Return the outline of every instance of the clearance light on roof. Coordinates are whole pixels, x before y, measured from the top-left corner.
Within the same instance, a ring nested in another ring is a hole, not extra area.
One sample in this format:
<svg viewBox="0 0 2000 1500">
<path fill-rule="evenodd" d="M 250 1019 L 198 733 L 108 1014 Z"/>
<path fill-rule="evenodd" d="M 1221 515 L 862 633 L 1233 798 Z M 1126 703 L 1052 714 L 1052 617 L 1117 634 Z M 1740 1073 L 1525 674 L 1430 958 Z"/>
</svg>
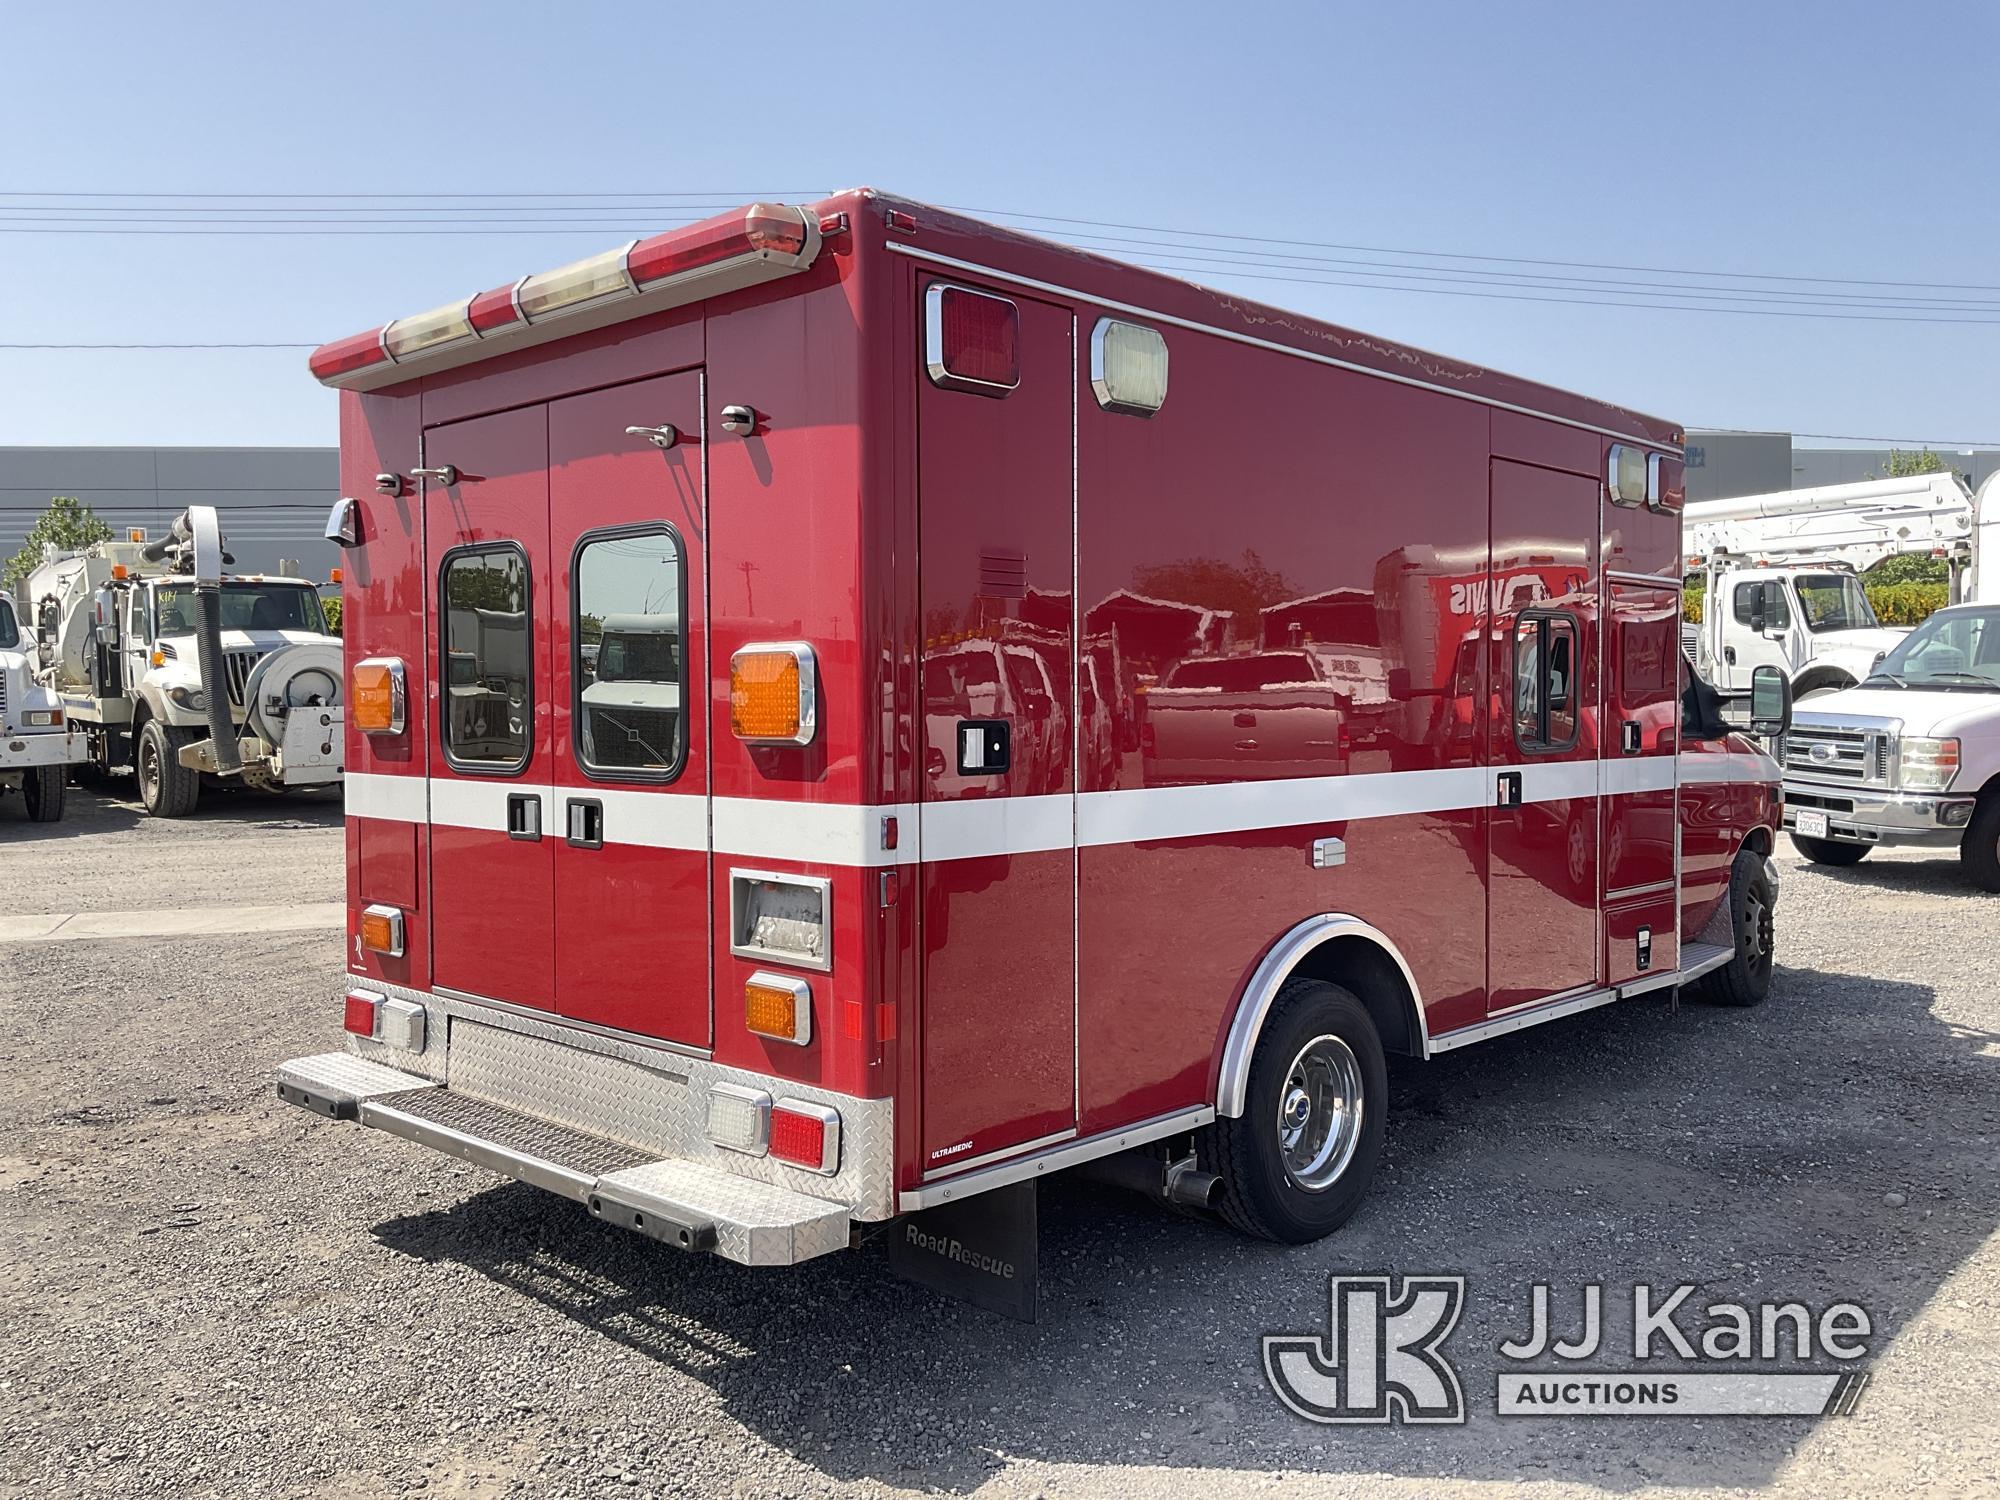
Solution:
<svg viewBox="0 0 2000 1500">
<path fill-rule="evenodd" d="M 935 385 L 1003 398 L 1019 384 L 1019 313 L 1011 300 L 941 283 L 933 283 L 926 292 L 926 359 L 929 376 Z"/>
<path fill-rule="evenodd" d="M 312 374 L 326 385 L 369 391 L 407 379 L 418 369 L 449 369 L 507 348 L 526 347 L 564 331 L 578 331 L 763 283 L 811 266 L 820 247 L 817 219 L 787 205 L 759 203 L 545 272 L 322 346 L 308 360 Z M 537 332 L 560 319 L 561 329 Z"/>
</svg>

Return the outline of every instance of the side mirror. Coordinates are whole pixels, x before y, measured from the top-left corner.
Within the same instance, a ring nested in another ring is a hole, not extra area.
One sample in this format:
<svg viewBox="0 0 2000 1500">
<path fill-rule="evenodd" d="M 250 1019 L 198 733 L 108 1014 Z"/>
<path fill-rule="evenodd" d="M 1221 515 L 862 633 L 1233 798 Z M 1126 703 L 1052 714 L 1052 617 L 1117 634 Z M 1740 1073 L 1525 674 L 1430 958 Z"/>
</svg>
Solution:
<svg viewBox="0 0 2000 1500">
<path fill-rule="evenodd" d="M 1766 622 L 1773 622 L 1783 616 L 1782 584 L 1775 580 L 1767 580 L 1762 584 L 1760 594 L 1760 610 Z"/>
<path fill-rule="evenodd" d="M 1408 701 L 1412 695 L 1412 675 L 1409 667 L 1395 667 L 1388 670 L 1386 686 L 1388 696 L 1391 701 Z"/>
<path fill-rule="evenodd" d="M 1792 717 L 1792 692 L 1790 679 L 1783 671 L 1773 665 L 1761 665 L 1753 671 L 1751 689 L 1751 732 L 1761 736 L 1783 735 L 1790 728 Z"/>
</svg>

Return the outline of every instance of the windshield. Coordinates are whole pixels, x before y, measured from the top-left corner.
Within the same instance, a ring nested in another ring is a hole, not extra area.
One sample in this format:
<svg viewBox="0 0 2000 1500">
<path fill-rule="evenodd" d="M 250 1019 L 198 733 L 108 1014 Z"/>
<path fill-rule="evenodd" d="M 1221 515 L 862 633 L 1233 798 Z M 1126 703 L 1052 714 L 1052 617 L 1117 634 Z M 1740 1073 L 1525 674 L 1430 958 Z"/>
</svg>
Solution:
<svg viewBox="0 0 2000 1500">
<path fill-rule="evenodd" d="M 601 638 L 595 666 L 595 681 L 677 682 L 679 674 L 676 637 L 663 632 L 623 634 L 608 632 Z"/>
<path fill-rule="evenodd" d="M 220 587 L 222 628 L 226 630 L 261 631 L 293 630 L 322 634 L 326 631 L 317 593 L 309 586 L 226 580 Z M 193 634 L 197 622 L 195 591 L 191 585 L 160 585 L 153 590 L 157 637 Z"/>
<path fill-rule="evenodd" d="M 0 649 L 11 649 L 18 648 L 21 639 L 17 621 L 11 603 L 4 598 L 0 598 Z"/>
<path fill-rule="evenodd" d="M 1847 574 L 1799 575 L 1794 581 L 1808 629 L 1816 632 L 1879 627 L 1879 622 L 1858 579 Z"/>
<path fill-rule="evenodd" d="M 1915 687 L 1936 687 L 1981 690 L 2000 690 L 2000 607 L 1956 609 L 1933 614 L 1889 653 L 1873 675 Z"/>
</svg>

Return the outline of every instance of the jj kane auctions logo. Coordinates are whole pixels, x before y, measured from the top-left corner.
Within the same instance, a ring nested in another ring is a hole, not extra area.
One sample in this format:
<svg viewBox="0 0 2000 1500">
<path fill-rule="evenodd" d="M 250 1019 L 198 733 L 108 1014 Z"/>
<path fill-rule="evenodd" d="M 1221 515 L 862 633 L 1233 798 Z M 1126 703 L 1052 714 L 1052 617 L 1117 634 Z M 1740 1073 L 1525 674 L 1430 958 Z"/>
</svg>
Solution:
<svg viewBox="0 0 2000 1500">
<path fill-rule="evenodd" d="M 1803 1303 L 1708 1302 L 1694 1321 L 1694 1284 L 1681 1284 L 1662 1294 L 1643 1282 L 1630 1290 L 1631 1368 L 1583 1366 L 1607 1350 L 1603 1285 L 1582 1286 L 1577 1325 L 1567 1337 L 1556 1333 L 1549 1285 L 1535 1284 L 1528 1309 L 1529 1333 L 1498 1345 L 1502 1360 L 1535 1368 L 1502 1368 L 1497 1377 L 1496 1410 L 1500 1415 L 1845 1415 L 1853 1411 L 1868 1380 L 1866 1371 L 1783 1368 L 1776 1362 L 1826 1358 L 1846 1364 L 1865 1358 L 1873 1324 L 1866 1310 L 1851 1302 L 1834 1302 L 1816 1315 Z M 1267 1334 L 1262 1343 L 1265 1377 L 1284 1406 L 1316 1424 L 1464 1423 L 1466 1406 L 1460 1377 L 1443 1350 L 1465 1309 L 1466 1278 L 1434 1275 L 1405 1276 L 1398 1290 L 1388 1274 L 1330 1277 L 1328 1335 Z M 1642 1364 L 1663 1356 L 1690 1363 L 1668 1370 Z"/>
</svg>

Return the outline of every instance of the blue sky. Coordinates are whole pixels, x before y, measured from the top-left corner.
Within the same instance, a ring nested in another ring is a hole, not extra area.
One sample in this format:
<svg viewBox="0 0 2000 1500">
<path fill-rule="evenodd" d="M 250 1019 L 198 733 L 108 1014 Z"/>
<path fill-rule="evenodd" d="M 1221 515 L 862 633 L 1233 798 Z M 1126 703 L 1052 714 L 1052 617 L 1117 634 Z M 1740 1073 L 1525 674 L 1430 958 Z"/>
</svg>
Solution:
<svg viewBox="0 0 2000 1500">
<path fill-rule="evenodd" d="M 17 232 L 79 215 L 106 225 L 185 215 L 22 193 L 411 193 L 374 218 L 435 209 L 434 193 L 701 194 L 702 204 L 870 183 L 934 202 L 1147 226 L 1151 256 L 1290 258 L 1243 280 L 1207 263 L 1183 274 L 1328 319 L 1609 398 L 1689 424 L 2000 442 L 2000 120 L 1990 103 L 2000 6 L 1486 4 L 865 6 L 346 4 L 10 6 L 1 136 L 0 343 L 322 341 L 595 251 L 672 220 L 665 206 L 605 213 L 599 228 L 535 234 L 145 235 Z M 0 444 L 333 443 L 335 400 L 307 377 L 304 350 L 130 351 L 0 349 Z M 1841 320 L 1576 305 L 1324 283 L 1346 275 L 1303 256 L 1368 259 L 1472 291 L 1471 275 L 1579 276 L 1688 289 L 1693 277 L 1198 240 L 1152 228 L 1418 251 L 1907 283 L 1955 283 L 1953 289 L 1764 280 L 1743 306 L 1807 308 L 1800 296 L 1832 298 Z M 490 198 L 485 217 L 539 217 Z M 1871 321 L 1887 312 L 1960 322 Z"/>
</svg>

